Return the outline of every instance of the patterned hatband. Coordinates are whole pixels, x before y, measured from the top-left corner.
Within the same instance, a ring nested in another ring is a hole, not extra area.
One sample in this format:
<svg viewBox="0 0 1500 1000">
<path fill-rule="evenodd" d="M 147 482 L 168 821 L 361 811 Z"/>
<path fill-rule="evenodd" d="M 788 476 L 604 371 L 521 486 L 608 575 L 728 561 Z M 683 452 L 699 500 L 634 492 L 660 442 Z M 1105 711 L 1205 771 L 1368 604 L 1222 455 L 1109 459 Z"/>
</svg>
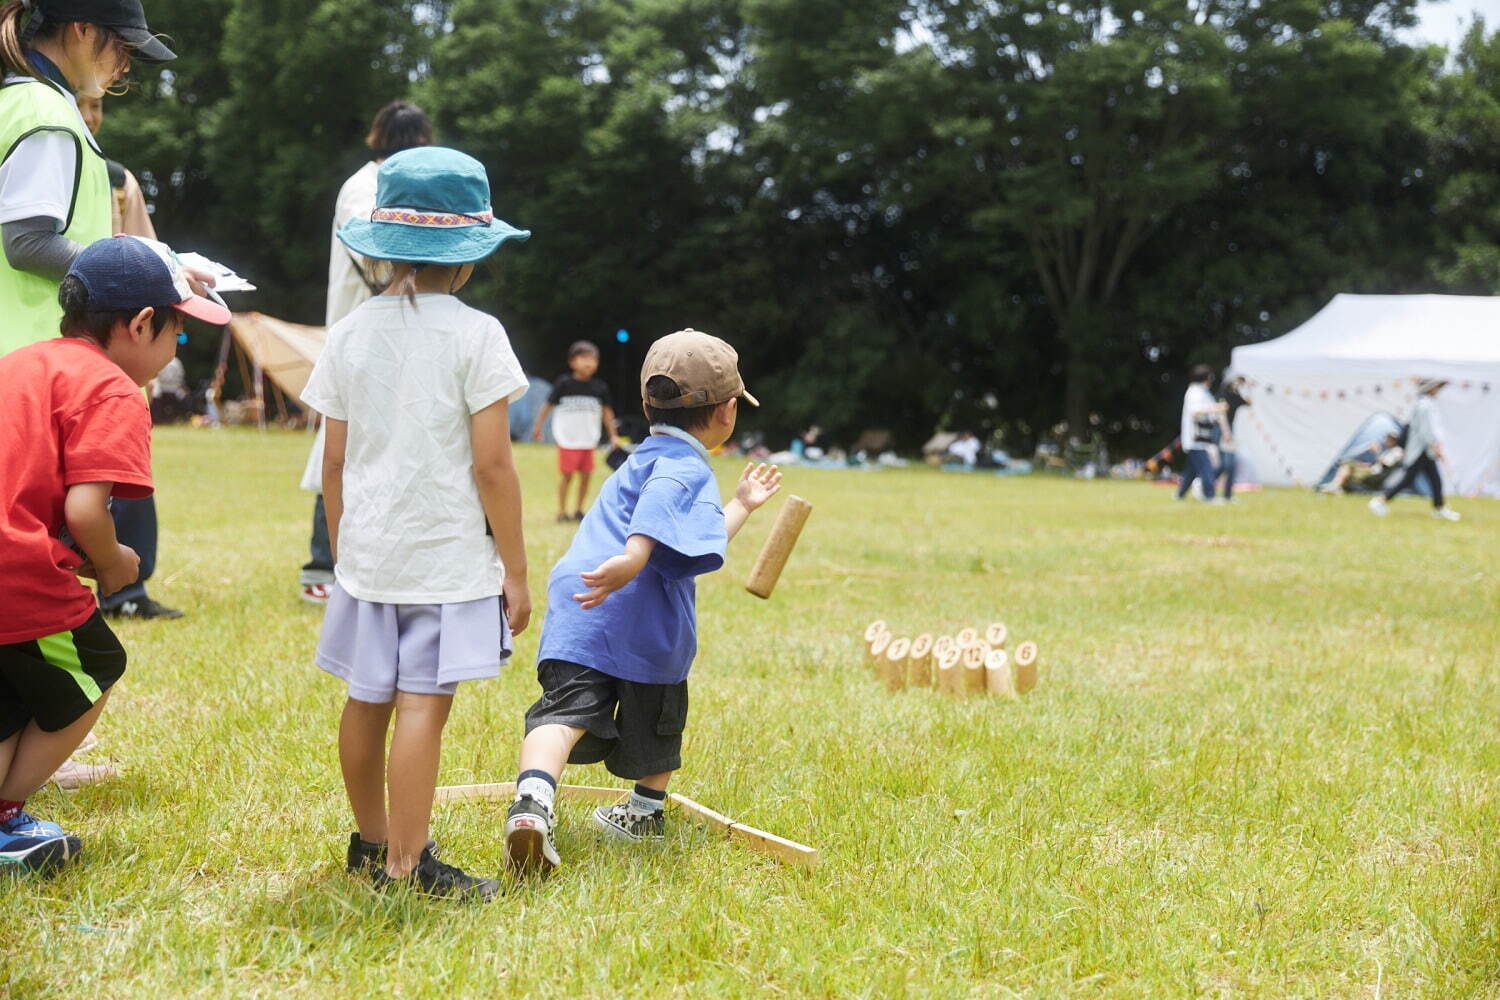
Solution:
<svg viewBox="0 0 1500 1000">
<path fill-rule="evenodd" d="M 455 228 L 490 224 L 495 217 L 491 210 L 473 214 L 440 212 L 422 209 L 397 207 L 375 208 L 370 217 L 371 221 L 427 228 Z"/>
</svg>

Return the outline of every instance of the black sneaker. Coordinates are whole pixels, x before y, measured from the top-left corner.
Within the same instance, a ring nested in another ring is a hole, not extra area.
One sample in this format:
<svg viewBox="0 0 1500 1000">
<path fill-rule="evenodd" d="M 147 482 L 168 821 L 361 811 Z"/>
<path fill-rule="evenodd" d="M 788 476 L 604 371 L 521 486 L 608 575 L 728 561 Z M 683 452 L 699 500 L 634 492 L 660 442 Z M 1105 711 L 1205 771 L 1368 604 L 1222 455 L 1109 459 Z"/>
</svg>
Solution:
<svg viewBox="0 0 1500 1000">
<path fill-rule="evenodd" d="M 593 815 L 595 825 L 611 839 L 627 842 L 662 841 L 665 837 L 665 811 L 659 810 L 649 813 L 642 813 L 631 809 L 626 802 L 609 807 L 596 809 Z"/>
<path fill-rule="evenodd" d="M 351 874 L 356 874 L 377 868 L 383 868 L 385 864 L 387 847 L 386 843 L 373 843 L 362 840 L 357 832 L 351 833 L 347 852 L 346 871 Z M 435 858 L 440 857 L 440 850 L 435 840 L 428 840 L 425 850 Z"/>
<path fill-rule="evenodd" d="M 522 874 L 537 870 L 545 874 L 561 865 L 554 838 L 555 817 L 549 809 L 530 796 L 521 796 L 514 801 L 508 812 L 504 828 L 504 838 L 508 865 L 516 872 Z"/>
<path fill-rule="evenodd" d="M 577 522 L 582 522 L 585 517 L 585 512 L 580 509 L 573 514 L 572 519 Z"/>
<path fill-rule="evenodd" d="M 115 607 L 103 612 L 106 617 L 146 619 L 176 619 L 184 616 L 182 611 L 166 606 L 147 596 L 138 600 L 128 600 Z"/>
<path fill-rule="evenodd" d="M 376 888 L 383 890 L 395 886 L 406 886 L 417 892 L 433 896 L 490 902 L 496 898 L 501 888 L 497 880 L 472 877 L 458 868 L 439 861 L 428 851 L 424 849 L 419 863 L 409 874 L 401 878 L 390 878 L 383 866 L 371 868 L 371 879 Z"/>
</svg>

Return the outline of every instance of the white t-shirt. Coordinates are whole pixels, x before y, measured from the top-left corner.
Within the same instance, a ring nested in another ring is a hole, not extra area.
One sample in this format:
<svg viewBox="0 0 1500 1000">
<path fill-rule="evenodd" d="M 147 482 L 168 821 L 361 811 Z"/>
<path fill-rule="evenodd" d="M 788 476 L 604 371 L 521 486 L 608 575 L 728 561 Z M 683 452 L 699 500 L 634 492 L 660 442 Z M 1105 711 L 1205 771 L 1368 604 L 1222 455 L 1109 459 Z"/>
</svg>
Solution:
<svg viewBox="0 0 1500 1000">
<path fill-rule="evenodd" d="M 0 165 L 0 224 L 34 218 L 50 218 L 58 221 L 58 232 L 64 228 L 73 204 L 78 158 L 78 145 L 73 135 L 67 131 L 49 130 L 34 133 L 20 141 Z M 5 79 L 6 85 L 56 86 L 13 74 Z M 79 115 L 80 132 L 89 138 L 91 147 L 98 148 Z"/>
<path fill-rule="evenodd" d="M 1197 426 L 1199 419 L 1213 420 L 1212 414 L 1205 414 L 1201 419 L 1196 415 L 1201 411 L 1211 410 L 1217 404 L 1206 385 L 1195 382 L 1188 386 L 1184 398 L 1180 427 L 1181 445 L 1184 450 L 1206 450 L 1210 442 L 1197 440 Z"/>
<path fill-rule="evenodd" d="M 325 326 L 332 326 L 374 295 L 357 264 L 357 257 L 338 239 L 337 234 L 344 224 L 355 218 L 367 219 L 376 207 L 379 164 L 372 161 L 366 164 L 343 184 L 338 195 L 333 218 L 325 315 Z"/>
<path fill-rule="evenodd" d="M 457 603 L 500 595 L 503 571 L 493 538 L 488 536 L 474 472 L 469 416 L 501 400 L 516 401 L 529 386 L 500 322 L 448 295 L 420 295 L 416 307 L 404 298 L 383 295 L 367 302 L 329 330 L 328 342 L 304 390 L 303 401 L 327 417 L 348 422 L 336 579 L 350 595 L 364 601 L 399 604 Z"/>
<path fill-rule="evenodd" d="M 948 449 L 949 453 L 960 459 L 967 465 L 975 465 L 981 446 L 980 442 L 977 437 L 965 439 L 961 438 L 951 443 Z"/>
</svg>

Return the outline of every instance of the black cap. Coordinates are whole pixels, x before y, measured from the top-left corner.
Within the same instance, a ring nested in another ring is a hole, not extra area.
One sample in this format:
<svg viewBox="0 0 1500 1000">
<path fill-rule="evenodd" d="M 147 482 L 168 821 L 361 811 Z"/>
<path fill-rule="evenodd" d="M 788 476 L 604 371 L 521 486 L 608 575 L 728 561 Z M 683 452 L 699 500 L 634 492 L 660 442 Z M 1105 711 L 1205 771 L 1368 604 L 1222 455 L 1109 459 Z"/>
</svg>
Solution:
<svg viewBox="0 0 1500 1000">
<path fill-rule="evenodd" d="M 133 57 L 152 62 L 164 62 L 176 59 L 176 54 L 158 39 L 148 26 L 140 0 L 32 0 L 32 9 L 50 23 L 82 22 L 95 24 L 116 31 L 133 49 Z"/>
</svg>

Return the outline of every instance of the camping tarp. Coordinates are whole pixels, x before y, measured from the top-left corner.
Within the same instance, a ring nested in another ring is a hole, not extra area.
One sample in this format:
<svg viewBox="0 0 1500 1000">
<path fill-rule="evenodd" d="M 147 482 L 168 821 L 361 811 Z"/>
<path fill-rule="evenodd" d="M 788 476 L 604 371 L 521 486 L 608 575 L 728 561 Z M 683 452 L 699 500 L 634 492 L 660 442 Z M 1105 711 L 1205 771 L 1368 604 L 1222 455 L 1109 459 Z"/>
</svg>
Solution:
<svg viewBox="0 0 1500 1000">
<path fill-rule="evenodd" d="M 300 401 L 302 392 L 326 341 L 326 329 L 285 322 L 257 312 L 234 313 L 229 329 L 236 343 L 284 393 Z"/>
<path fill-rule="evenodd" d="M 1379 411 L 1389 411 L 1405 421 L 1416 398 L 1416 380 L 1435 376 L 1451 382 L 1435 401 L 1447 435 L 1445 483 L 1457 494 L 1500 496 L 1500 298 L 1444 295 L 1374 296 L 1341 294 L 1302 326 L 1275 340 L 1234 349 L 1232 371 L 1246 378 L 1246 395 L 1252 403 L 1237 414 L 1235 432 L 1241 450 L 1267 484 L 1310 485 L 1321 479 L 1330 459 L 1366 418 Z"/>
<path fill-rule="evenodd" d="M 1335 457 L 1317 486 L 1321 487 L 1332 482 L 1342 464 L 1373 448 L 1377 452 L 1384 451 L 1387 436 L 1399 437 L 1403 424 L 1390 413 L 1382 411 L 1372 415 L 1364 421 Z M 1426 478 L 1419 476 L 1407 491 L 1426 496 L 1431 495 Z M 1383 485 L 1393 485 L 1392 481 L 1401 475 L 1400 469 L 1396 468 L 1383 477 Z M 1374 491 L 1373 487 L 1365 488 L 1355 484 L 1345 488 L 1354 491 Z"/>
</svg>

